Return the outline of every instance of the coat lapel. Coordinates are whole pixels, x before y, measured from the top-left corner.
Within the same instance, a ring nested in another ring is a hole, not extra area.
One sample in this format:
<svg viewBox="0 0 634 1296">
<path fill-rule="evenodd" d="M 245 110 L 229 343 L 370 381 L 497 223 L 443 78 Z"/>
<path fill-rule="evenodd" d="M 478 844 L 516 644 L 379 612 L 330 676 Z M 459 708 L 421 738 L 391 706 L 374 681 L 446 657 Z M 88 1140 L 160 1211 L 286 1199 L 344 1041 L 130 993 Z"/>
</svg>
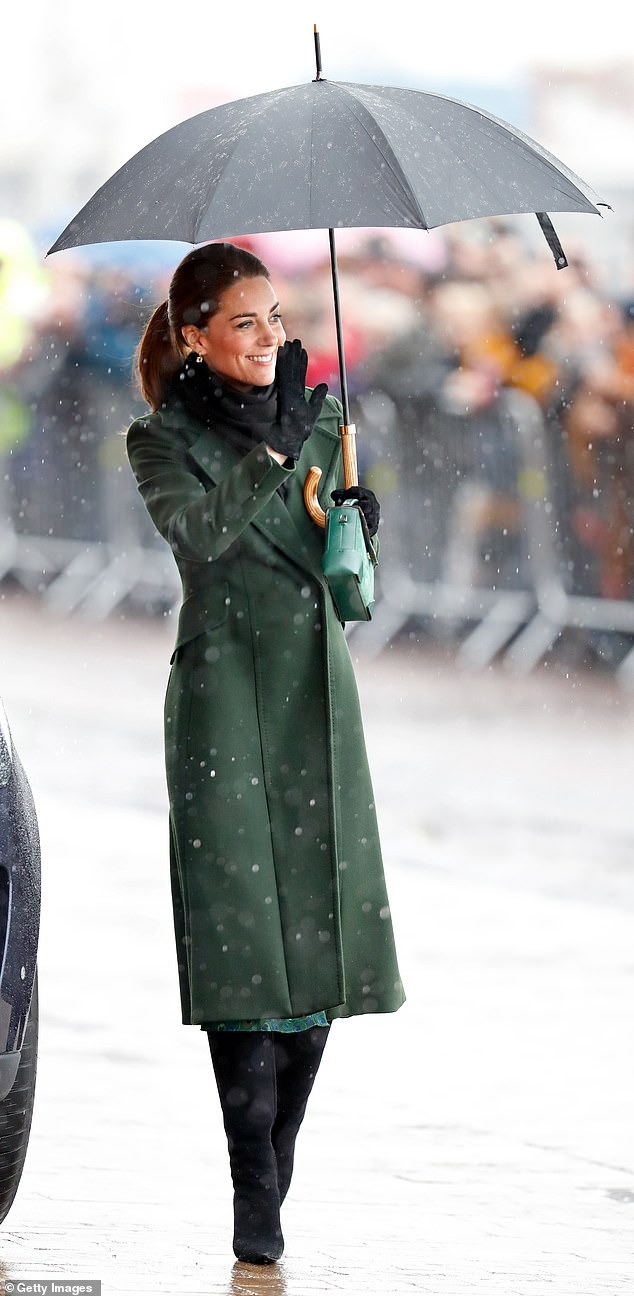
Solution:
<svg viewBox="0 0 634 1296">
<path fill-rule="evenodd" d="M 307 468 L 303 471 L 299 464 L 296 473 L 289 481 L 288 507 L 276 491 L 253 523 L 271 542 L 296 564 L 323 580 L 321 565 L 321 552 L 323 548 L 323 536 L 308 516 L 303 501 L 303 483 Z M 213 484 L 217 484 L 241 459 L 240 452 L 225 440 L 219 432 L 206 428 L 201 434 L 200 425 L 181 412 L 173 425 L 186 436 L 188 452 Z"/>
</svg>

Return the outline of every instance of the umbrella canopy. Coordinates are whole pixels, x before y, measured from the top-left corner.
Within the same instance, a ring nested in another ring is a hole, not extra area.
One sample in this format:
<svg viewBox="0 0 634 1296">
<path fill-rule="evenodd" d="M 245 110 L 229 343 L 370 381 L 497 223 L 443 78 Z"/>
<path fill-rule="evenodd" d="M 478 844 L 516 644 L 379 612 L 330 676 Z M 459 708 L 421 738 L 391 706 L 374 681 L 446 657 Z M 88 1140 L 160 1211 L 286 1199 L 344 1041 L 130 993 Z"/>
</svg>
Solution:
<svg viewBox="0 0 634 1296">
<path fill-rule="evenodd" d="M 177 239 L 195 244 L 227 236 L 281 230 L 361 226 L 433 228 L 456 221 L 505 214 L 559 211 L 597 213 L 598 199 L 581 179 L 520 131 L 475 107 L 441 95 L 391 87 L 332 82 L 318 76 L 316 81 L 227 103 L 184 121 L 145 146 L 97 191 L 54 243 L 51 253 L 83 244 L 126 239 Z"/>
</svg>

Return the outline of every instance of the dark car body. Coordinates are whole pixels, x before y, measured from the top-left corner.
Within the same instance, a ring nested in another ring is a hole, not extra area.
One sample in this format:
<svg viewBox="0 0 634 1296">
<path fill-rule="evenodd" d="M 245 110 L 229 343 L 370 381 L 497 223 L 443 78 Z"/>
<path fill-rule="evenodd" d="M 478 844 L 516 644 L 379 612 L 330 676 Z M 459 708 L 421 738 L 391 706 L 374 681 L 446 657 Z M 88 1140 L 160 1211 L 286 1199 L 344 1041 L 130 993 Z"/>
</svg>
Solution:
<svg viewBox="0 0 634 1296">
<path fill-rule="evenodd" d="M 37 956 L 40 918 L 40 849 L 38 824 L 32 791 L 12 739 L 5 711 L 0 700 L 0 1105 L 0 1221 L 4 1218 L 13 1200 L 22 1170 L 30 1128 L 37 1055 Z"/>
</svg>

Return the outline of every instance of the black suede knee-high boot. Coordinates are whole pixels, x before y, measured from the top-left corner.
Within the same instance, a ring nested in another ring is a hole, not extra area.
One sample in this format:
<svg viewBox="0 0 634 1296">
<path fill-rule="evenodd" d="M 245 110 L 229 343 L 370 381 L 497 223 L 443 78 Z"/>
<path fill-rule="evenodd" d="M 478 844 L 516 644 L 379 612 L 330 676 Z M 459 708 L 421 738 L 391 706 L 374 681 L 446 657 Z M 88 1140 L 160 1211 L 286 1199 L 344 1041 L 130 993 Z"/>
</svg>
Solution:
<svg viewBox="0 0 634 1296">
<path fill-rule="evenodd" d="M 209 1045 L 224 1119 L 234 1191 L 234 1253 L 239 1260 L 260 1264 L 272 1263 L 282 1255 L 284 1245 L 279 1216 L 280 1205 L 276 1159 L 271 1138 L 277 1107 L 274 1041 L 269 1032 L 223 1032 L 207 1030 Z"/>
<path fill-rule="evenodd" d="M 272 1142 L 277 1160 L 279 1198 L 282 1203 L 288 1191 L 293 1169 L 296 1138 L 304 1116 L 308 1099 L 318 1070 L 329 1033 L 329 1027 L 313 1027 L 307 1030 L 292 1034 L 274 1033 L 275 1066 L 277 1093 L 277 1113 L 272 1132 Z"/>
</svg>

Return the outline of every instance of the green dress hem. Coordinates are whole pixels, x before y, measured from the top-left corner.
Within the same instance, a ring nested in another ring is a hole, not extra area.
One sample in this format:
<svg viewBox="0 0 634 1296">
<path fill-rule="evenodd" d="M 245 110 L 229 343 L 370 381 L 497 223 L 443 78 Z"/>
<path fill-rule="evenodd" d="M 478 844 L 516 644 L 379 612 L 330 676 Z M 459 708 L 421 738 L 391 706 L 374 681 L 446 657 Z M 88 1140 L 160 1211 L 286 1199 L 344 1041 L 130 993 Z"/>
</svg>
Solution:
<svg viewBox="0 0 634 1296">
<path fill-rule="evenodd" d="M 201 1024 L 201 1030 L 226 1031 L 261 1031 L 281 1033 L 297 1033 L 315 1027 L 326 1027 L 330 1024 L 324 1010 L 304 1016 L 284 1019 L 270 1018 L 259 1020 L 237 1020 L 221 1022 L 205 1023 Z"/>
</svg>

